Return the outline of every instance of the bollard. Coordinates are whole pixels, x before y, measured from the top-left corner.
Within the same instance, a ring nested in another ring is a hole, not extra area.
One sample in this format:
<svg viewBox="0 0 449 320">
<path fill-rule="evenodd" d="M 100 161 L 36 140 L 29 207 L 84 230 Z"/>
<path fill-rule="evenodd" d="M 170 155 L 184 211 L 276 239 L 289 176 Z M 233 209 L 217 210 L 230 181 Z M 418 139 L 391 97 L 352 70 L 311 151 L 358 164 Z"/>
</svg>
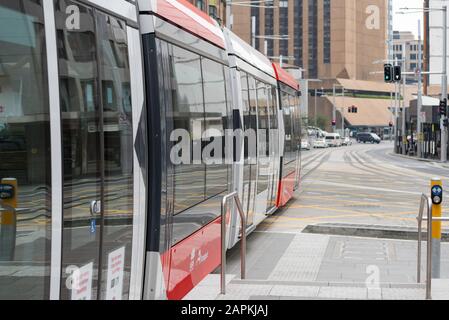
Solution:
<svg viewBox="0 0 449 320">
<path fill-rule="evenodd" d="M 0 187 L 1 193 L 1 204 L 4 210 L 1 212 L 0 239 L 0 261 L 13 261 L 14 257 L 16 241 L 16 230 L 17 216 L 15 210 L 17 207 L 17 198 L 18 188 L 17 179 L 13 178 L 3 178 Z"/>
<path fill-rule="evenodd" d="M 441 221 L 433 221 L 432 224 L 432 276 L 433 279 L 440 279 L 441 259 L 441 244 L 442 226 Z M 442 218 L 442 213 L 443 189 L 441 178 L 434 178 L 431 182 L 431 188 L 432 210 L 432 218 Z"/>
</svg>

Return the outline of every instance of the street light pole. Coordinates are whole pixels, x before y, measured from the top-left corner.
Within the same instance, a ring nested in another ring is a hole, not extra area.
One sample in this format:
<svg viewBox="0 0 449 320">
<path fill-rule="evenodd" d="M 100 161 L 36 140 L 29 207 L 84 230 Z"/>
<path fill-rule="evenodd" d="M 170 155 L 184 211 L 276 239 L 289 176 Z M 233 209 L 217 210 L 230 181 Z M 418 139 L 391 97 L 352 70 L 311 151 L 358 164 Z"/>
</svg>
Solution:
<svg viewBox="0 0 449 320">
<path fill-rule="evenodd" d="M 395 144 L 394 148 L 394 152 L 396 152 L 397 131 L 398 110 L 398 91 L 399 89 L 398 84 L 395 80 L 395 105 L 394 118 L 394 122 L 393 131 Z M 398 64 L 398 60 L 396 55 L 394 65 L 397 66 Z M 393 140 L 391 139 L 392 137 L 390 133 L 390 135 L 390 140 Z"/>
<path fill-rule="evenodd" d="M 441 96 L 442 101 L 448 98 L 447 89 L 447 6 L 443 6 L 443 64 L 442 87 L 442 98 Z M 447 148 L 448 140 L 447 142 L 448 135 L 448 131 L 446 127 L 441 123 L 441 161 L 446 163 L 447 159 Z M 441 117 L 441 122 L 444 121 L 444 117 Z"/>
<path fill-rule="evenodd" d="M 422 139 L 423 141 L 422 132 L 421 118 L 422 106 L 422 72 L 421 68 L 422 68 L 421 64 L 422 60 L 422 52 L 421 29 L 421 20 L 418 20 L 418 64 L 419 62 L 418 71 L 418 90 L 417 113 L 417 136 L 418 140 L 417 149 L 417 154 L 420 159 L 422 156 Z"/>
</svg>

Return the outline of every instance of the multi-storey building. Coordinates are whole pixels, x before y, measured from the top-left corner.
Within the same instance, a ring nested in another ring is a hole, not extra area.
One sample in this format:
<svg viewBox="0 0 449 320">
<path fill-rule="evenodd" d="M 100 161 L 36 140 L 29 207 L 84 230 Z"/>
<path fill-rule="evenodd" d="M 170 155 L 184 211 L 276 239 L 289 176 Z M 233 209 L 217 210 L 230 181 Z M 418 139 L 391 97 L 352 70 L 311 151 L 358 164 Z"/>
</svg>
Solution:
<svg viewBox="0 0 449 320">
<path fill-rule="evenodd" d="M 423 68 L 423 62 L 419 63 L 419 43 L 412 32 L 394 31 L 393 38 L 392 46 L 393 50 L 393 59 L 397 58 L 404 71 L 409 72 L 416 72 L 419 68 Z M 418 77 L 416 76 L 407 75 L 407 83 L 411 84 L 418 82 Z M 424 46 L 422 43 L 421 46 L 422 50 L 424 50 Z M 405 60 L 405 68 L 402 61 Z M 424 51 L 422 51 L 423 57 L 424 55 Z"/>
<path fill-rule="evenodd" d="M 382 80 L 381 76 L 372 74 L 372 71 L 378 71 L 378 66 L 373 65 L 373 61 L 385 59 L 387 55 L 388 31 L 391 20 L 391 7 L 388 0 L 275 0 L 271 3 L 266 1 L 261 7 L 232 6 L 232 13 L 234 17 L 233 31 L 249 43 L 255 43 L 255 47 L 275 60 L 279 60 L 281 55 L 284 62 L 301 67 L 305 70 L 305 77 L 325 79 L 338 78 L 344 78 L 366 80 Z M 252 29 L 251 21 L 255 21 L 255 25 Z"/>
<path fill-rule="evenodd" d="M 205 12 L 219 21 L 224 21 L 225 11 L 225 1 L 223 0 L 187 0 L 201 10 Z"/>
</svg>

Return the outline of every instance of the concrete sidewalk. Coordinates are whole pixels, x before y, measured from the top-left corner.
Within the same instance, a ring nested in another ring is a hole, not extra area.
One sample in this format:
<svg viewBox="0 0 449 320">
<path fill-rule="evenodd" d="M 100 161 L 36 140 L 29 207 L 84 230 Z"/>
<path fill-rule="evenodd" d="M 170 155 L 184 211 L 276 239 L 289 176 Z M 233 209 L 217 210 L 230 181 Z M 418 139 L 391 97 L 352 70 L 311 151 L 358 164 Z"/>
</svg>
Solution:
<svg viewBox="0 0 449 320">
<path fill-rule="evenodd" d="M 220 295 L 219 288 L 220 278 L 218 274 L 212 274 L 193 290 L 185 299 L 192 300 L 217 299 L 221 300 L 304 299 L 340 299 L 425 300 L 425 286 L 416 284 L 416 241 L 395 240 L 304 234 L 265 232 L 256 232 L 248 237 L 247 280 L 240 280 L 239 248 L 230 251 L 228 261 L 227 291 L 225 296 Z M 442 259 L 442 278 L 449 278 L 449 259 Z M 449 291 L 439 287 L 438 299 L 449 299 Z M 449 257 L 449 245 L 442 244 L 442 257 Z M 423 265 L 422 274 L 426 274 Z M 425 247 L 423 254 L 425 258 Z"/>
</svg>

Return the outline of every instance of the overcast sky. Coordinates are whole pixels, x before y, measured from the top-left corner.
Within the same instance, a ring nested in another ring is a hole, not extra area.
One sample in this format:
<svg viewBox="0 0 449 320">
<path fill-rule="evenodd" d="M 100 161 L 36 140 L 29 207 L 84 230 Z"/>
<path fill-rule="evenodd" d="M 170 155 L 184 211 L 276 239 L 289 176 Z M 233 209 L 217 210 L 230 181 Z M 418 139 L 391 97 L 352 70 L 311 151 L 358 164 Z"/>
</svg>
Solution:
<svg viewBox="0 0 449 320">
<path fill-rule="evenodd" d="M 423 5 L 423 0 L 393 0 L 394 25 L 394 30 L 405 31 L 412 31 L 415 35 L 417 39 L 418 33 L 418 20 L 421 20 L 421 27 L 423 23 L 423 17 L 422 13 L 405 14 L 405 15 L 396 13 L 401 8 L 407 7 L 412 8 L 421 8 Z"/>
</svg>

